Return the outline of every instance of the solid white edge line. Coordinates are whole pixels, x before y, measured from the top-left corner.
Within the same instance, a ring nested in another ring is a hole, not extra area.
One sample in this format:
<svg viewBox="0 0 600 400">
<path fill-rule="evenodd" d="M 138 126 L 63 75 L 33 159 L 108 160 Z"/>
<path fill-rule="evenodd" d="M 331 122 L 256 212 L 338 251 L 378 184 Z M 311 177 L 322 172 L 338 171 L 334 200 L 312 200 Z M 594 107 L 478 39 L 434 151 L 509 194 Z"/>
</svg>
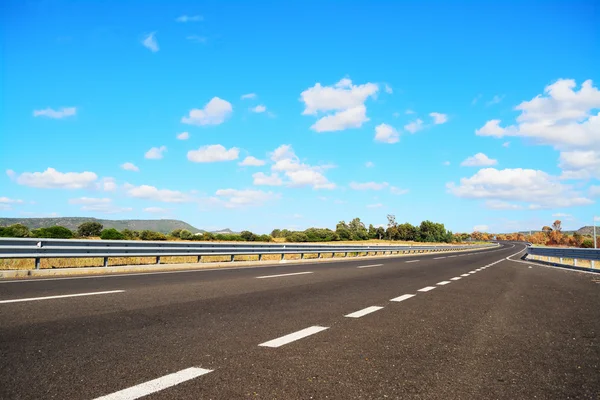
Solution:
<svg viewBox="0 0 600 400">
<path fill-rule="evenodd" d="M 313 326 L 272 340 L 263 343 L 258 345 L 262 347 L 267 347 L 276 348 L 290 343 L 306 337 L 320 332 L 328 329 L 328 327 Z"/>
<path fill-rule="evenodd" d="M 411 294 L 405 294 L 398 297 L 391 299 L 390 301 L 396 302 L 400 302 L 406 300 L 410 298 L 415 297 L 415 295 Z"/>
<path fill-rule="evenodd" d="M 262 279 L 271 278 L 282 277 L 291 276 L 308 274 L 312 274 L 314 272 L 310 271 L 306 271 L 304 272 L 291 273 L 283 274 L 270 275 L 260 276 L 256 277 L 256 279 Z"/>
<path fill-rule="evenodd" d="M 461 277 L 452 277 L 454 278 L 450 278 L 450 280 L 456 281 L 461 279 Z"/>
<path fill-rule="evenodd" d="M 440 281 L 442 282 L 438 282 L 437 285 L 443 286 L 444 285 L 450 284 L 452 282 L 448 281 Z"/>
<path fill-rule="evenodd" d="M 96 398 L 95 400 L 134 400 L 160 391 L 198 377 L 205 374 L 212 372 L 212 370 L 194 367 L 192 367 L 137 385 L 111 394 Z"/>
<path fill-rule="evenodd" d="M 345 317 L 352 318 L 359 318 L 361 317 L 380 310 L 384 308 L 385 307 L 377 306 L 371 306 L 355 312 L 345 315 Z"/>
<path fill-rule="evenodd" d="M 14 303 L 23 302 L 36 301 L 65 298 L 87 296 L 100 295 L 104 294 L 121 293 L 125 290 L 112 290 L 110 291 L 93 292 L 62 295 L 49 296 L 30 298 L 15 299 L 5 300 L 0 300 L 0 304 Z"/>
<path fill-rule="evenodd" d="M 368 265 L 358 266 L 357 268 L 361 269 L 364 268 L 368 268 L 381 266 L 384 264 L 371 264 L 373 265 Z"/>
<path fill-rule="evenodd" d="M 427 292 L 436 288 L 433 286 L 429 286 L 418 290 L 418 291 L 423 292 Z"/>
</svg>

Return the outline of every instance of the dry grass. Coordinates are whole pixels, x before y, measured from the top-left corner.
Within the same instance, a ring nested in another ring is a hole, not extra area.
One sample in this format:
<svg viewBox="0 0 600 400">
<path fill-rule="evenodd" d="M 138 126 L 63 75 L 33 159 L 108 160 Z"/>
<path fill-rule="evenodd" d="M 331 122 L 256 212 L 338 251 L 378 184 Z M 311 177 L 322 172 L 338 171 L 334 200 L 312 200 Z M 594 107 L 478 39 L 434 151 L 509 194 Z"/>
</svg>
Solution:
<svg viewBox="0 0 600 400">
<path fill-rule="evenodd" d="M 540 256 L 530 255 L 526 258 L 530 259 L 537 260 L 559 264 L 563 264 L 568 265 L 574 266 L 574 259 L 570 258 L 563 258 L 561 263 L 560 258 L 556 257 L 550 257 L 549 259 L 545 256 Z M 592 267 L 590 260 L 577 259 L 577 267 L 590 268 Z M 595 269 L 600 269 L 600 262 L 595 262 Z"/>
</svg>

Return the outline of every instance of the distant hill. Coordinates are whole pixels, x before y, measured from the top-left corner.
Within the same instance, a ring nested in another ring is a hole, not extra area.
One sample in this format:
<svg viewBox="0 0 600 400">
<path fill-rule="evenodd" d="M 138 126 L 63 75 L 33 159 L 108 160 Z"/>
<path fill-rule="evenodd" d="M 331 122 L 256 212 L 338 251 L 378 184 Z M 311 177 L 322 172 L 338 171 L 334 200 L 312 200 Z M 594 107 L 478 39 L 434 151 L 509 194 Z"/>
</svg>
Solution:
<svg viewBox="0 0 600 400">
<path fill-rule="evenodd" d="M 576 231 L 578 234 L 583 235 L 589 235 L 589 236 L 593 235 L 593 231 L 594 227 L 592 226 L 585 226 Z M 596 229 L 596 234 L 599 235 L 600 235 L 600 226 L 597 226 Z"/>
<path fill-rule="evenodd" d="M 81 217 L 59 217 L 55 218 L 0 218 L 0 226 L 6 226 L 19 223 L 24 225 L 31 229 L 60 225 L 75 231 L 81 223 L 91 221 L 101 223 L 106 228 L 114 228 L 118 230 L 128 229 L 133 230 L 150 230 L 167 234 L 176 229 L 186 229 L 193 233 L 201 233 L 205 232 L 182 221 L 169 219 L 149 220 L 109 220 Z"/>
</svg>

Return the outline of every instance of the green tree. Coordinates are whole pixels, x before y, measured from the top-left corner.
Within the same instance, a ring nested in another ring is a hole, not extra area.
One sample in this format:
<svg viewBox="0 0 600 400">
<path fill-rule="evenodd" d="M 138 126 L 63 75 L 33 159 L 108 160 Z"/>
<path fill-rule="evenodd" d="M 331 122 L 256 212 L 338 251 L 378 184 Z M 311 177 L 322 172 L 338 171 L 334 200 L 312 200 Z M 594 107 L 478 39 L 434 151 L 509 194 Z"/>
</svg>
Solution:
<svg viewBox="0 0 600 400">
<path fill-rule="evenodd" d="M 308 240 L 308 238 L 306 234 L 302 232 L 293 232 L 292 234 L 287 237 L 286 236 L 286 241 L 289 242 L 307 242 Z"/>
<path fill-rule="evenodd" d="M 12 236 L 15 237 L 29 237 L 30 233 L 29 228 L 28 229 L 25 225 L 19 224 L 14 224 L 9 227 L 12 231 Z"/>
<path fill-rule="evenodd" d="M 422 222 L 419 228 L 419 232 L 417 238 L 418 241 L 425 242 L 445 242 L 447 239 L 447 233 L 445 228 L 443 224 L 439 223 L 435 223 L 427 220 Z"/>
<path fill-rule="evenodd" d="M 151 231 L 152 230 L 144 230 L 140 232 L 140 239 L 144 240 L 155 241 L 162 241 L 167 240 L 167 237 L 163 233 Z"/>
<path fill-rule="evenodd" d="M 170 236 L 178 238 L 180 238 L 180 235 L 182 231 L 182 229 L 177 229 L 173 230 L 170 234 Z"/>
<path fill-rule="evenodd" d="M 352 233 L 345 221 L 340 221 L 336 226 L 336 233 L 338 236 L 340 240 L 345 241 L 352 240 Z"/>
<path fill-rule="evenodd" d="M 417 228 L 411 224 L 409 223 L 405 223 L 397 226 L 399 240 L 409 241 L 413 241 L 416 240 L 417 232 Z"/>
<path fill-rule="evenodd" d="M 364 224 L 360 220 L 360 218 L 355 218 L 348 224 L 348 228 L 350 229 L 352 237 L 352 240 L 367 240 L 369 237 L 367 229 Z"/>
<path fill-rule="evenodd" d="M 391 214 L 388 214 L 387 217 L 388 223 L 388 227 L 395 226 L 397 225 L 396 220 L 396 219 L 395 215 Z"/>
<path fill-rule="evenodd" d="M 182 229 L 179 235 L 180 239 L 185 240 L 191 240 L 194 236 L 195 235 L 188 230 Z"/>
<path fill-rule="evenodd" d="M 257 237 L 257 235 L 256 235 L 250 231 L 242 231 L 240 234 L 241 238 L 245 241 L 255 241 Z"/>
<path fill-rule="evenodd" d="M 100 238 L 103 240 L 124 240 L 125 236 L 120 232 L 116 229 L 112 228 L 108 228 L 101 231 Z"/>
<path fill-rule="evenodd" d="M 374 224 L 370 224 L 368 229 L 368 233 L 369 239 L 376 239 L 378 235 L 377 234 L 377 229 L 372 225 Z"/>
<path fill-rule="evenodd" d="M 270 242 L 272 241 L 272 237 L 270 235 L 264 234 L 257 236 L 257 237 L 256 241 L 265 242 Z"/>
<path fill-rule="evenodd" d="M 140 234 L 140 232 L 133 230 L 125 229 L 121 231 L 121 232 L 124 237 L 125 240 L 135 240 L 139 238 Z"/>
<path fill-rule="evenodd" d="M 35 229 L 31 231 L 31 236 L 38 238 L 50 238 L 69 239 L 73 238 L 74 235 L 72 231 L 65 227 L 59 226 L 54 226 L 52 227 Z"/>
<path fill-rule="evenodd" d="M 77 231 L 77 235 L 81 237 L 90 237 L 94 236 L 95 237 L 100 236 L 101 232 L 104 226 L 98 222 L 90 221 L 89 222 L 85 222 L 79 225 Z"/>
<path fill-rule="evenodd" d="M 309 228 L 304 231 L 304 233 L 307 237 L 307 241 L 312 242 L 327 242 L 340 240 L 336 232 L 326 228 Z"/>
<path fill-rule="evenodd" d="M 379 226 L 376 230 L 376 234 L 377 238 L 381 240 L 385 235 L 385 229 L 381 226 Z"/>
<path fill-rule="evenodd" d="M 397 226 L 392 226 L 389 226 L 386 231 L 386 236 L 388 239 L 389 240 L 399 240 L 399 235 Z"/>
<path fill-rule="evenodd" d="M 279 238 L 281 235 L 281 230 L 279 229 L 274 229 L 271 233 L 271 237 L 275 238 Z"/>
</svg>

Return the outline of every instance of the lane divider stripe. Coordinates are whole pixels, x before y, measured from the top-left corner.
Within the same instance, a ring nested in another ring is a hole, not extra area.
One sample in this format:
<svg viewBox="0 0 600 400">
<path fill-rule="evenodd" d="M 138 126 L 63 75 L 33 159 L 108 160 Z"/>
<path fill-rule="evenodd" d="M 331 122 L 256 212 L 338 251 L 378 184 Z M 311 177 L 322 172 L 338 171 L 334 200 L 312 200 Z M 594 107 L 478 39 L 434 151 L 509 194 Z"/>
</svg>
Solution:
<svg viewBox="0 0 600 400">
<path fill-rule="evenodd" d="M 266 347 L 276 348 L 320 332 L 329 328 L 327 327 L 313 326 L 281 337 L 259 344 L 259 346 Z"/>
<path fill-rule="evenodd" d="M 279 277 L 293 276 L 296 275 L 312 274 L 314 272 L 308 271 L 304 272 L 302 272 L 283 274 L 271 275 L 261 276 L 255 277 L 258 279 L 263 279 Z"/>
<path fill-rule="evenodd" d="M 14 303 L 21 302 L 38 301 L 45 300 L 66 298 L 75 297 L 88 296 L 108 294 L 119 293 L 126 292 L 123 290 L 111 290 L 113 291 L 108 291 L 94 292 L 73 294 L 49 296 L 32 298 L 13 299 L 9 300 L 0 300 L 0 304 Z"/>
<path fill-rule="evenodd" d="M 427 292 L 436 288 L 432 286 L 428 286 L 418 290 L 418 291 L 423 292 Z"/>
<path fill-rule="evenodd" d="M 376 306 L 372 306 L 361 310 L 345 315 L 345 317 L 352 318 L 359 318 L 361 317 L 380 310 L 384 308 L 385 307 Z"/>
<path fill-rule="evenodd" d="M 400 302 L 406 300 L 415 296 L 416 295 L 410 294 L 405 294 L 398 297 L 391 299 L 390 301 L 396 302 Z"/>
</svg>

